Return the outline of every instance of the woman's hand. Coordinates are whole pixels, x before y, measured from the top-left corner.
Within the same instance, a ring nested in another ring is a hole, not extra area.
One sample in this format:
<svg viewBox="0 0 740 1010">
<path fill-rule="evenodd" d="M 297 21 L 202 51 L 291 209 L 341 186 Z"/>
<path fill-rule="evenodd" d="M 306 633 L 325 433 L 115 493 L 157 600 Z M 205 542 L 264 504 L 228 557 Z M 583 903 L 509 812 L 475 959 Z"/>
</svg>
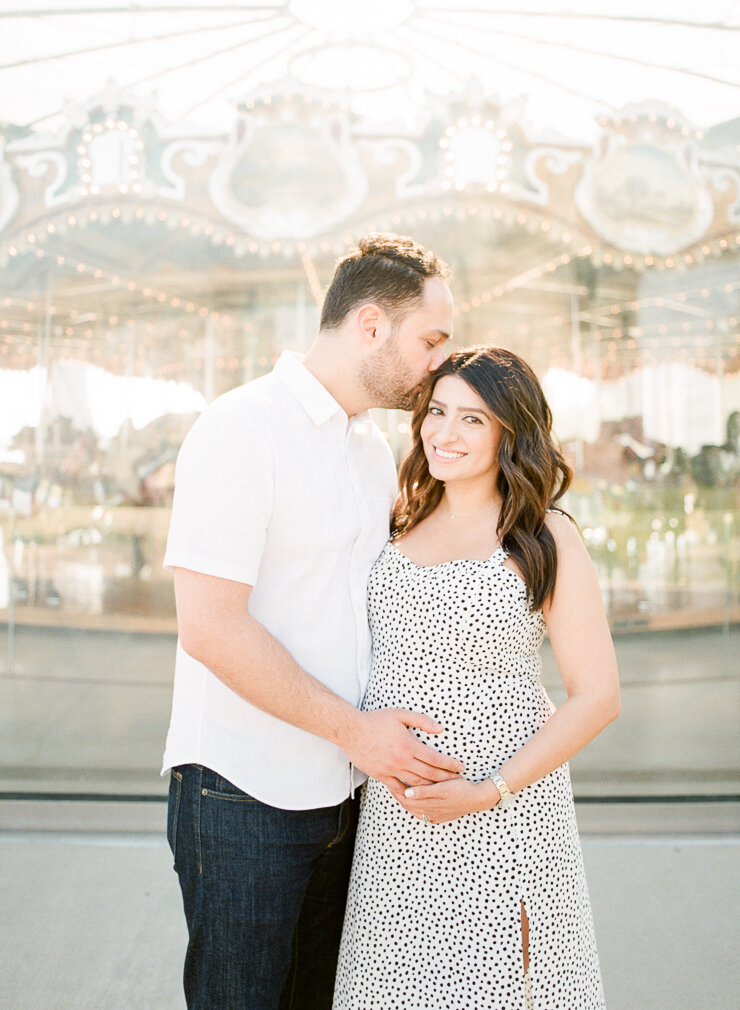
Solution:
<svg viewBox="0 0 740 1010">
<path fill-rule="evenodd" d="M 459 777 L 447 781 L 410 787 L 399 793 L 392 793 L 401 805 L 415 816 L 421 819 L 425 814 L 428 821 L 436 824 L 454 820 L 466 814 L 491 809 L 500 800 L 500 795 L 494 783 L 489 779 L 477 784 L 463 778 Z"/>
</svg>

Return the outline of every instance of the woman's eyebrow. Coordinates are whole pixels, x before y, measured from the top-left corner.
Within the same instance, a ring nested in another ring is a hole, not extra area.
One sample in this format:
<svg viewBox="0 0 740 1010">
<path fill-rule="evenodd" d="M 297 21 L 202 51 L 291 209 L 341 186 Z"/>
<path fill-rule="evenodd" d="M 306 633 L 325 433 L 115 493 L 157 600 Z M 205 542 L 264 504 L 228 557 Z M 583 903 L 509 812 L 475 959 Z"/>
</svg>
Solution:
<svg viewBox="0 0 740 1010">
<path fill-rule="evenodd" d="M 465 407 L 458 407 L 456 411 L 463 413 L 474 413 L 483 415 L 485 417 L 489 416 L 486 411 L 479 408 Z M 431 398 L 429 403 L 447 409 L 447 404 L 441 401 Z"/>
</svg>

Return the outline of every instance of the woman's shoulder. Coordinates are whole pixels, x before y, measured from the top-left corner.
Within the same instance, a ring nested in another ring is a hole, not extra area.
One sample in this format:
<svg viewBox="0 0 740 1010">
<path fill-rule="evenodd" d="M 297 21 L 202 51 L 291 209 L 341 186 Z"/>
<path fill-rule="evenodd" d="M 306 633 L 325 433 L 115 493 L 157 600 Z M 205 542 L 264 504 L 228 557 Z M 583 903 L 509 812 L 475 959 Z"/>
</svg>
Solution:
<svg viewBox="0 0 740 1010">
<path fill-rule="evenodd" d="M 545 519 L 545 524 L 555 540 L 558 551 L 583 549 L 583 542 L 575 521 L 566 513 L 558 509 L 548 509 Z"/>
</svg>

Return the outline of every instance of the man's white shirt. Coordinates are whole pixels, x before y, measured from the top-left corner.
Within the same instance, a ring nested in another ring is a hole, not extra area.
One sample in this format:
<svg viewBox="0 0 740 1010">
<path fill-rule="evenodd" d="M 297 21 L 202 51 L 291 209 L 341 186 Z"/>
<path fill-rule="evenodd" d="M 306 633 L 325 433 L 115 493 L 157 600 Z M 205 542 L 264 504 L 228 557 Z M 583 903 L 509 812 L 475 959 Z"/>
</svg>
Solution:
<svg viewBox="0 0 740 1010">
<path fill-rule="evenodd" d="M 397 489 L 395 465 L 387 442 L 367 412 L 349 419 L 332 395 L 301 363 L 299 356 L 285 351 L 272 372 L 218 398 L 204 412 L 187 435 L 177 461 L 173 510 L 164 563 L 253 586 L 248 610 L 292 655 L 302 668 L 352 704 L 359 705 L 367 683 L 371 647 L 366 601 L 368 573 L 388 537 L 390 513 Z M 202 664 L 186 653 L 178 641 L 171 720 L 165 749 L 163 773 L 179 764 L 196 763 L 211 768 L 257 799 L 284 809 L 307 809 L 338 804 L 364 779 L 336 745 L 265 713 L 240 697 Z"/>
</svg>

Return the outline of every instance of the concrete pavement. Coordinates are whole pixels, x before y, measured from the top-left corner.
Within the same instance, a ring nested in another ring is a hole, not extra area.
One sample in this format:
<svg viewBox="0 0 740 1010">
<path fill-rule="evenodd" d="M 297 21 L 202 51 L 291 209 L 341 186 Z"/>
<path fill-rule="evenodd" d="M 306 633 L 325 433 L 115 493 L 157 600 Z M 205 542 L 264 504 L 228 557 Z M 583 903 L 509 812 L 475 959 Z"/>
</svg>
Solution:
<svg viewBox="0 0 740 1010">
<path fill-rule="evenodd" d="M 186 932 L 169 850 L 160 832 L 5 831 L 0 832 L 0 886 L 3 910 L 0 932 L 3 966 L 0 1005 L 5 1010 L 184 1010 L 180 979 Z M 709 835 L 644 834 L 590 834 L 582 829 L 584 855 L 609 1010 L 729 1010 L 737 1005 L 740 980 L 737 951 L 738 865 L 740 834 L 728 832 Z M 152 809 L 150 820 L 163 831 L 164 806 Z"/>
</svg>

